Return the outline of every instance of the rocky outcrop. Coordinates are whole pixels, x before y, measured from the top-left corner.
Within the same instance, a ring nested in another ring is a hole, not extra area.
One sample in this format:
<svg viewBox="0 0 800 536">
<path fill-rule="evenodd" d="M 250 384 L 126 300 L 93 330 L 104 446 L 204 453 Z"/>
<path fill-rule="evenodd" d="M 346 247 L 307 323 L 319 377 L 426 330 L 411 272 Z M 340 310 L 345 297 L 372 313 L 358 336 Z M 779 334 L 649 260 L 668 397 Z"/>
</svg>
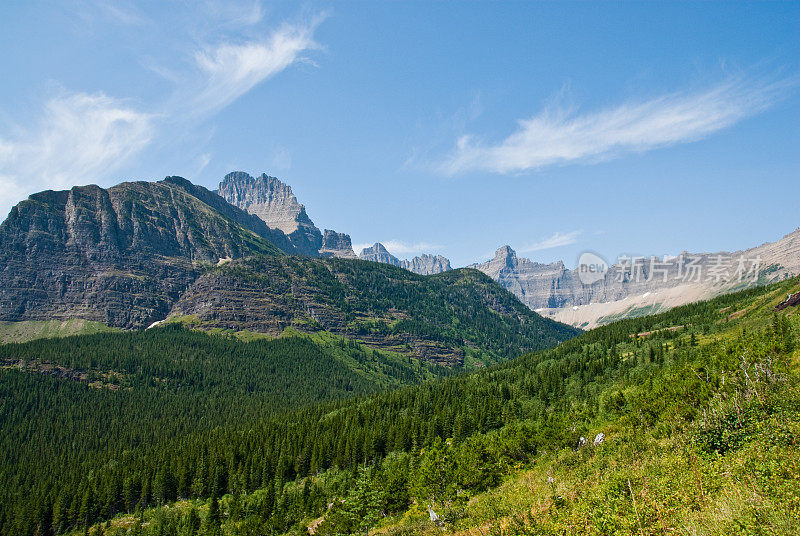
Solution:
<svg viewBox="0 0 800 536">
<path fill-rule="evenodd" d="M 440 273 L 451 270 L 450 261 L 446 258 L 439 255 L 435 256 L 428 254 L 424 254 L 420 256 L 417 256 L 410 260 L 400 260 L 401 267 L 412 272 L 422 275 L 431 275 Z"/>
<path fill-rule="evenodd" d="M 452 269 L 449 260 L 445 257 L 426 254 L 421 255 L 409 260 L 401 260 L 394 256 L 380 243 L 375 243 L 373 246 L 363 249 L 359 256 L 360 260 L 365 260 L 393 265 L 421 275 L 431 275 L 441 273 Z"/>
<path fill-rule="evenodd" d="M 41 191 L 15 206 L 0 227 L 0 320 L 11 321 L 81 318 L 126 328 L 147 326 L 153 321 L 163 319 L 184 290 L 210 265 L 216 264 L 220 258 L 237 258 L 254 254 L 281 254 L 271 240 L 273 233 L 261 220 L 230 205 L 207 190 L 178 177 L 170 177 L 160 182 L 131 182 L 104 189 L 94 185 L 75 187 L 68 191 Z"/>
<path fill-rule="evenodd" d="M 781 311 L 789 307 L 797 307 L 800 303 L 800 293 L 796 293 L 788 296 L 787 299 L 775 306 L 775 311 Z"/>
<path fill-rule="evenodd" d="M 317 255 L 322 246 L 323 238 L 321 233 L 308 216 L 303 205 L 298 202 L 289 185 L 276 178 L 264 174 L 255 178 L 244 172 L 233 172 L 225 175 L 216 193 L 229 203 L 263 220 L 270 228 L 279 230 L 287 236 L 289 241 L 298 252 L 308 255 Z"/>
<path fill-rule="evenodd" d="M 381 243 L 375 243 L 373 246 L 363 249 L 359 255 L 359 259 L 393 265 L 394 266 L 401 267 L 401 261 L 389 253 Z"/>
<path fill-rule="evenodd" d="M 325 229 L 322 241 L 322 245 L 319 251 L 320 256 L 325 257 L 352 258 L 351 259 L 357 258 L 353 250 L 350 236 L 344 233 L 339 233 L 329 229 Z"/>
<path fill-rule="evenodd" d="M 762 284 L 800 273 L 800 229 L 775 242 L 742 251 L 710 253 L 683 253 L 670 258 L 630 257 L 623 263 L 613 264 L 599 281 L 592 284 L 583 284 L 576 270 L 567 269 L 563 262 L 544 264 L 518 257 L 508 245 L 497 250 L 492 260 L 470 266 L 487 274 L 511 292 L 532 309 L 552 318 L 583 328 L 588 328 L 622 318 L 657 313 L 679 305 L 711 297 L 720 293 L 740 289 L 752 284 Z M 754 280 L 755 273 L 748 273 L 755 264 L 758 258 L 758 278 Z M 739 274 L 743 266 L 745 274 Z"/>
</svg>

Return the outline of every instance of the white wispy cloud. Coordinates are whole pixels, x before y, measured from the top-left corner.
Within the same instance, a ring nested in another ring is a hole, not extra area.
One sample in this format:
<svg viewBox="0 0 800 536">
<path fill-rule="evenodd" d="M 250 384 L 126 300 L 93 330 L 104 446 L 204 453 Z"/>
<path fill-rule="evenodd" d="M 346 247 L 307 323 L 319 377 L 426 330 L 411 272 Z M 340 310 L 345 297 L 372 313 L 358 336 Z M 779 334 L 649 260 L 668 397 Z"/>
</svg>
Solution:
<svg viewBox="0 0 800 536">
<path fill-rule="evenodd" d="M 392 239 L 387 241 L 380 241 L 389 252 L 395 256 L 412 255 L 423 253 L 431 253 L 438 250 L 441 250 L 444 246 L 437 244 L 425 242 L 409 242 L 396 239 Z M 373 246 L 375 242 L 369 243 L 356 243 L 352 245 L 355 253 L 359 255 L 362 249 Z"/>
<path fill-rule="evenodd" d="M 98 182 L 110 177 L 148 144 L 154 134 L 153 115 L 136 110 L 128 104 L 101 93 L 62 94 L 46 102 L 41 117 L 32 129 L 16 129 L 12 139 L 0 138 L 0 212 L 4 218 L 11 205 L 25 195 L 45 188 L 63 188 L 77 184 Z"/>
<path fill-rule="evenodd" d="M 698 140 L 769 108 L 792 87 L 797 85 L 797 80 L 769 81 L 736 77 L 700 91 L 672 93 L 648 100 L 623 103 L 614 107 L 581 114 L 548 107 L 531 118 L 520 120 L 517 130 L 498 143 L 485 142 L 469 135 L 460 137 L 453 152 L 436 165 L 437 171 L 450 176 L 469 171 L 484 171 L 502 174 L 516 173 L 556 164 L 578 161 L 599 161 L 615 157 L 627 152 L 639 152 L 670 145 Z"/>
<path fill-rule="evenodd" d="M 104 24 L 108 23 L 125 26 L 138 26 L 150 22 L 134 4 L 128 1 L 118 1 L 113 3 L 102 0 L 86 0 L 77 2 L 72 5 L 71 12 L 85 22 L 90 23 L 100 22 Z"/>
<path fill-rule="evenodd" d="M 305 23 L 280 25 L 264 40 L 241 43 L 227 42 L 195 51 L 192 72 L 170 78 L 176 84 L 173 96 L 162 102 L 152 103 L 148 111 L 137 110 L 128 102 L 102 93 L 62 93 L 44 102 L 38 118 L 31 127 L 0 129 L 0 221 L 4 218 L 11 206 L 30 193 L 44 189 L 62 189 L 78 184 L 116 182 L 123 178 L 116 174 L 149 144 L 156 139 L 168 144 L 184 138 L 183 132 L 197 120 L 206 120 L 261 82 L 281 72 L 294 63 L 306 60 L 304 53 L 318 47 L 313 38 L 313 31 L 326 15 L 322 14 Z M 248 5 L 207 2 L 206 9 L 219 11 L 218 18 L 230 25 L 251 25 L 260 22 L 263 16 L 260 2 L 253 2 Z M 134 10 L 97 3 L 94 13 L 127 24 L 135 24 L 146 20 Z M 210 163 L 209 153 L 198 148 L 195 166 L 197 174 Z M 290 165 L 289 155 L 285 152 L 277 155 L 284 166 Z"/>
<path fill-rule="evenodd" d="M 393 239 L 382 243 L 388 251 L 395 255 L 403 255 L 425 253 L 430 253 L 434 251 L 442 249 L 443 245 L 425 242 L 419 242 L 411 243 L 395 239 Z"/>
<path fill-rule="evenodd" d="M 549 237 L 537 242 L 531 244 L 520 249 L 520 252 L 526 253 L 564 246 L 576 243 L 578 238 L 583 233 L 582 229 L 569 232 L 556 232 Z"/>
<path fill-rule="evenodd" d="M 195 55 L 196 64 L 205 76 L 204 88 L 192 100 L 192 107 L 195 113 L 204 113 L 217 111 L 225 107 L 263 81 L 281 72 L 294 63 L 310 60 L 303 53 L 320 47 L 312 38 L 315 29 L 324 16 L 318 16 L 308 23 L 302 24 L 284 24 L 272 33 L 266 41 L 255 41 L 244 43 L 224 43 L 198 51 Z"/>
<path fill-rule="evenodd" d="M 229 0 L 206 0 L 203 4 L 205 10 L 216 25 L 223 25 L 236 27 L 251 26 L 260 22 L 263 18 L 264 14 L 261 2 L 257 1 L 241 2 L 237 2 Z"/>
</svg>

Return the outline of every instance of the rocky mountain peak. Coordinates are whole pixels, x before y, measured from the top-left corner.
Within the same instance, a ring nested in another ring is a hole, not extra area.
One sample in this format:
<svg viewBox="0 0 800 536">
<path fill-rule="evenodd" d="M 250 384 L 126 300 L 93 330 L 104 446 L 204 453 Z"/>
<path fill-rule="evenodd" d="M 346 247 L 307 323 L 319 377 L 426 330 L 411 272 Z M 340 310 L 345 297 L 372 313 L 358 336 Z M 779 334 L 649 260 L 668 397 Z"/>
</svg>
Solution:
<svg viewBox="0 0 800 536">
<path fill-rule="evenodd" d="M 451 270 L 450 260 L 440 255 L 423 254 L 410 260 L 401 260 L 401 267 L 418 274 L 425 275 L 431 275 Z"/>
<path fill-rule="evenodd" d="M 351 237 L 347 234 L 337 232 L 329 229 L 325 229 L 323 234 L 322 245 L 320 249 L 320 255 L 325 257 L 332 256 L 342 258 L 357 258 L 352 248 Z"/>
<path fill-rule="evenodd" d="M 503 264 L 509 267 L 513 267 L 517 258 L 516 253 L 510 246 L 506 245 L 496 250 L 494 260 Z"/>
<path fill-rule="evenodd" d="M 363 249 L 359 257 L 360 259 L 389 264 L 400 267 L 409 271 L 422 275 L 431 275 L 451 270 L 450 260 L 440 255 L 423 254 L 412 259 L 408 260 L 407 259 L 401 260 L 394 256 L 380 243 L 375 243 L 373 246 Z"/>
<path fill-rule="evenodd" d="M 245 172 L 238 171 L 227 174 L 219 185 L 218 194 L 231 204 L 240 208 L 260 218 L 271 228 L 281 230 L 299 252 L 312 255 L 316 255 L 322 245 L 322 234 L 308 216 L 303 205 L 299 203 L 290 186 L 277 178 L 264 174 L 255 178 Z"/>
<path fill-rule="evenodd" d="M 399 259 L 390 254 L 386 248 L 381 243 L 377 242 L 373 246 L 363 249 L 359 256 L 360 260 L 365 260 L 389 264 L 400 267 L 401 263 Z"/>
</svg>

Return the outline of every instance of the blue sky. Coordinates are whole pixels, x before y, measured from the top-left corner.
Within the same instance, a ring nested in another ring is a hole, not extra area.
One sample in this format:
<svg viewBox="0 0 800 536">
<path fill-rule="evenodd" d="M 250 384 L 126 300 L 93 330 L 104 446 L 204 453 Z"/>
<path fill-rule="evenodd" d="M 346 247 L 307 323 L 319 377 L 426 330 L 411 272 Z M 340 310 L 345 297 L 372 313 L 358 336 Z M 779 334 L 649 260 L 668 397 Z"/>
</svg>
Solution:
<svg viewBox="0 0 800 536">
<path fill-rule="evenodd" d="M 401 258 L 424 252 L 444 254 L 457 266 L 488 258 L 499 245 L 510 244 L 522 256 L 545 262 L 561 259 L 571 266 L 583 250 L 597 251 L 611 259 L 622 253 L 643 255 L 744 248 L 779 238 L 799 226 L 800 184 L 800 3 L 655 3 L 243 2 L 31 2 L 0 3 L 0 192 L 1 213 L 34 191 L 92 183 L 108 186 L 126 180 L 154 180 L 178 174 L 212 189 L 232 169 L 275 175 L 289 183 L 317 226 L 350 233 L 355 245 L 382 241 Z"/>
</svg>

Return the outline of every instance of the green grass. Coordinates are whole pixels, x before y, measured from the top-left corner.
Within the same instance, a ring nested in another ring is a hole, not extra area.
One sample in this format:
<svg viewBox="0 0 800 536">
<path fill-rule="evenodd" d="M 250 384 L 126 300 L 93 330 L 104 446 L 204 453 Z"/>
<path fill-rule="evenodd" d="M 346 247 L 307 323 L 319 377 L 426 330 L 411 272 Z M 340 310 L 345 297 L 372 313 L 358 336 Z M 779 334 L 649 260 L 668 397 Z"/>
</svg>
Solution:
<svg viewBox="0 0 800 536">
<path fill-rule="evenodd" d="M 637 318 L 656 314 L 662 311 L 664 307 L 661 303 L 657 303 L 638 307 L 632 306 L 621 312 L 614 314 L 601 317 L 597 320 L 597 325 L 605 325 L 613 322 L 630 318 Z"/>
<path fill-rule="evenodd" d="M 0 344 L 11 343 L 20 343 L 42 338 L 48 338 L 63 337 L 75 335 L 87 335 L 106 332 L 120 332 L 119 328 L 110 327 L 100 322 L 78 319 L 71 319 L 67 320 L 30 321 L 10 322 L 0 322 Z"/>
<path fill-rule="evenodd" d="M 205 534 L 305 534 L 314 522 L 317 535 L 362 534 L 408 535 L 519 536 L 559 534 L 717 535 L 738 534 L 795 534 L 800 528 L 800 307 L 774 314 L 774 307 L 790 292 L 800 292 L 800 278 L 680 307 L 652 317 L 628 319 L 592 330 L 553 349 L 534 353 L 481 371 L 337 404 L 326 413 L 312 413 L 302 426 L 299 413 L 292 419 L 302 437 L 357 438 L 362 454 L 353 466 L 336 465 L 255 489 L 230 486 L 220 495 L 220 518 L 209 524 L 204 502 L 196 502 Z M 155 506 L 140 514 L 143 535 L 179 532 L 185 517 L 180 508 Z M 369 445 L 407 429 L 415 437 L 408 448 L 396 441 L 392 452 L 376 455 Z M 126 535 L 129 514 L 110 521 L 106 535 Z M 428 522 L 428 504 L 445 520 L 441 527 Z M 323 333 L 314 342 L 335 347 L 339 342 Z M 230 455 L 246 461 L 247 451 L 231 449 Z M 591 441 L 601 432 L 607 439 L 596 446 Z M 295 451 L 286 450 L 285 460 L 296 459 Z"/>
</svg>

